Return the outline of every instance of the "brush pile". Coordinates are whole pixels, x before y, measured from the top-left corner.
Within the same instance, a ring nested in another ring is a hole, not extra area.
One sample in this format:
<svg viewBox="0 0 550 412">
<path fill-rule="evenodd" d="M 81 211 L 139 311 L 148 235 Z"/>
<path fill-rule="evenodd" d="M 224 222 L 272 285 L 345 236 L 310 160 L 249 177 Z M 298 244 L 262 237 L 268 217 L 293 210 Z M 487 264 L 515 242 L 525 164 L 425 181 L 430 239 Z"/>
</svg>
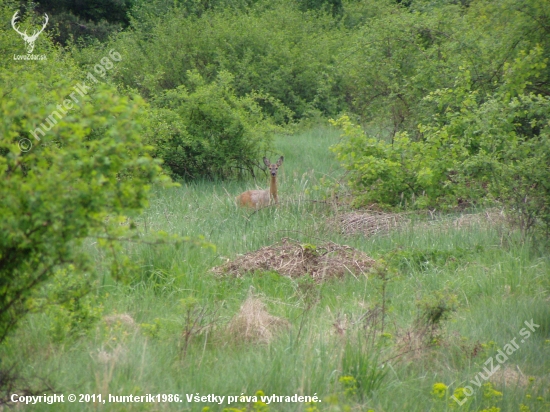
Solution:
<svg viewBox="0 0 550 412">
<path fill-rule="evenodd" d="M 483 212 L 470 214 L 465 214 L 452 220 L 443 222 L 441 225 L 443 229 L 451 228 L 464 229 L 476 228 L 484 226 L 501 226 L 507 224 L 508 220 L 504 211 L 497 208 L 492 208 Z"/>
<path fill-rule="evenodd" d="M 464 230 L 483 227 L 494 226 L 501 226 L 507 223 L 507 219 L 505 214 L 502 210 L 494 208 L 480 213 L 464 214 L 458 217 L 452 218 L 443 218 L 431 216 L 423 218 L 420 214 L 414 215 L 410 213 L 387 213 L 376 211 L 358 211 L 340 214 L 332 218 L 328 221 L 328 225 L 334 230 L 345 235 L 362 235 L 366 237 L 377 235 L 383 235 L 398 230 L 402 230 L 412 227 L 414 222 L 414 229 L 433 229 L 444 230 L 455 229 Z"/>
<path fill-rule="evenodd" d="M 309 274 L 313 279 L 318 280 L 334 277 L 342 277 L 347 274 L 359 275 L 367 273 L 375 261 L 364 253 L 351 247 L 330 242 L 325 242 L 319 245 L 303 244 L 289 238 L 284 238 L 274 245 L 265 247 L 238 257 L 234 260 L 212 269 L 214 273 L 221 275 L 231 275 L 239 277 L 247 273 L 258 271 L 274 271 L 283 276 L 295 278 Z"/>
<path fill-rule="evenodd" d="M 341 233 L 347 235 L 361 234 L 365 236 L 371 236 L 379 234 L 385 234 L 393 230 L 398 229 L 410 224 L 410 219 L 403 214 L 378 212 L 374 211 L 360 212 L 358 211 L 341 214 L 328 221 L 329 225 Z"/>
</svg>

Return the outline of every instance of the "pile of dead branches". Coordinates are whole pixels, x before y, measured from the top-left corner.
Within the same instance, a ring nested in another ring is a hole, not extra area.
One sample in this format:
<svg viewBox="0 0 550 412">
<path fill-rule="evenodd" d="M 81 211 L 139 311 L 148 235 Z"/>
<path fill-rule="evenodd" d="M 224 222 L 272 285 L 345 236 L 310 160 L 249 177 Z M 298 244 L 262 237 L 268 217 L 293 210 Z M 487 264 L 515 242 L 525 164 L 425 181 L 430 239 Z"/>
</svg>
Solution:
<svg viewBox="0 0 550 412">
<path fill-rule="evenodd" d="M 328 225 L 334 230 L 345 235 L 362 235 L 367 237 L 377 235 L 383 235 L 397 230 L 401 230 L 412 227 L 414 215 L 409 212 L 401 213 L 389 213 L 367 210 L 369 211 L 357 211 L 345 213 L 333 217 L 328 220 Z M 468 229 L 492 226 L 501 226 L 507 223 L 507 219 L 505 214 L 502 210 L 494 208 L 478 213 L 464 214 L 458 217 L 451 218 L 447 217 L 443 218 L 431 216 L 423 217 L 417 214 L 414 224 L 414 229 L 436 229 L 440 230 L 459 229 Z"/>
<path fill-rule="evenodd" d="M 281 275 L 293 278 L 309 275 L 316 280 L 321 280 L 333 277 L 341 277 L 347 274 L 357 275 L 366 274 L 375 261 L 364 253 L 351 247 L 330 242 L 325 242 L 319 245 L 303 244 L 289 238 L 283 238 L 280 242 L 240 256 L 233 260 L 212 269 L 214 273 L 221 275 L 228 275 L 241 276 L 247 273 L 258 271 L 275 271 Z"/>
<path fill-rule="evenodd" d="M 374 211 L 356 211 L 338 215 L 329 220 L 329 225 L 337 231 L 346 235 L 350 235 L 361 234 L 365 236 L 371 236 L 381 234 L 385 234 L 393 230 L 398 229 L 410 224 L 410 219 L 403 214 L 378 212 Z"/>
</svg>

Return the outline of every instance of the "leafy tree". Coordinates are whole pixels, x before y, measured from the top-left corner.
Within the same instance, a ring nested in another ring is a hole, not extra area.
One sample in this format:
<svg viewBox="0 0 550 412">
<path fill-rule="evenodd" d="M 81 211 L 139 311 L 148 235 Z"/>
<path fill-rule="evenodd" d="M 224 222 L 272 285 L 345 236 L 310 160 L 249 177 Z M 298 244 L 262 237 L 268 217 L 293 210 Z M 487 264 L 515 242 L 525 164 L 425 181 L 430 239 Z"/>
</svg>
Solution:
<svg viewBox="0 0 550 412">
<path fill-rule="evenodd" d="M 550 57 L 550 46 L 547 21 L 550 10 L 547 2 L 529 1 L 520 3 L 506 0 L 501 2 L 478 1 L 465 8 L 450 1 L 413 1 L 409 8 L 395 5 L 379 9 L 378 14 L 350 33 L 354 45 L 353 49 L 342 47 L 338 58 L 339 64 L 336 71 L 343 80 L 339 86 L 349 104 L 349 112 L 359 116 L 362 124 L 370 123 L 383 130 L 383 136 L 389 138 L 399 131 L 407 131 L 411 139 L 416 140 L 420 138 L 417 127 L 418 123 L 427 121 L 433 113 L 433 106 L 427 105 L 424 96 L 437 89 L 452 88 L 461 67 L 467 67 L 471 75 L 471 87 L 480 92 L 482 96 L 495 92 L 504 75 L 504 66 L 515 58 L 521 50 L 530 50 L 540 44 L 545 58 Z M 540 72 L 539 78 L 529 86 L 529 90 L 538 93 L 549 94 L 550 74 L 547 68 Z"/>
<path fill-rule="evenodd" d="M 244 12 L 249 8 L 253 7 L 260 0 L 152 0 L 134 0 L 135 4 L 131 11 L 132 17 L 141 23 L 147 25 L 150 20 L 155 20 L 155 16 L 159 16 L 171 13 L 175 13 L 182 14 L 187 17 L 200 17 L 206 12 L 210 10 L 222 11 L 225 9 L 239 10 Z"/>
<path fill-rule="evenodd" d="M 154 98 L 148 131 L 145 136 L 155 148 L 154 155 L 162 159 L 173 175 L 186 178 L 209 177 L 225 178 L 244 172 L 254 173 L 253 169 L 257 162 L 271 147 L 271 132 L 276 130 L 264 114 L 257 101 L 267 98 L 256 94 L 238 98 L 235 94 L 233 87 L 233 76 L 226 72 L 221 72 L 215 82 L 207 84 L 197 72 L 189 72 L 189 89 L 183 86 L 163 92 Z"/>
<path fill-rule="evenodd" d="M 66 44 L 71 37 L 78 39 L 95 38 L 105 42 L 109 35 L 129 25 L 129 13 L 135 0 L 38 0 L 34 2 L 26 2 L 26 8 L 30 9 L 35 6 L 34 11 L 39 14 L 47 13 L 51 17 L 49 29 L 56 28 L 55 39 L 62 44 Z"/>
<path fill-rule="evenodd" d="M 73 273 L 91 271 L 81 245 L 87 236 L 116 237 L 122 228 L 119 224 L 126 214 L 138 211 L 146 205 L 150 184 L 167 179 L 160 176 L 160 164 L 148 154 L 150 149 L 143 144 L 141 121 L 145 106 L 141 98 L 121 96 L 113 87 L 99 83 L 82 96 L 75 92 L 75 87 L 84 80 L 85 74 L 79 71 L 67 56 L 50 46 L 47 61 L 8 61 L 0 72 L 0 104 L 3 120 L 0 126 L 0 245 L 0 343 L 4 340 L 31 307 L 30 303 L 35 292 L 56 272 L 65 269 Z M 0 39 L 9 51 L 16 50 L 18 45 L 6 39 L 12 39 L 5 31 L 11 31 L 10 26 L 0 29 Z M 65 113 L 58 108 L 67 101 L 74 107 Z M 0 15 L 4 18 L 12 11 L 0 8 Z M 43 135 L 35 129 L 47 130 L 48 123 L 51 129 Z M 72 100 L 71 92 L 77 101 Z"/>
<path fill-rule="evenodd" d="M 430 122 L 419 126 L 422 138 L 418 141 L 411 141 L 405 133 L 399 133 L 392 143 L 367 136 L 359 127 L 353 125 L 347 116 L 333 123 L 342 128 L 347 139 L 333 149 L 351 172 L 349 185 L 356 192 L 358 204 L 378 203 L 389 206 L 440 207 L 452 207 L 462 202 L 477 203 L 499 201 L 517 218 L 524 233 L 542 226 L 547 232 L 550 227 L 550 170 L 548 166 L 550 158 L 550 97 L 526 91 L 547 68 L 542 48 L 538 47 L 527 53 L 523 53 L 513 62 L 504 66 L 505 75 L 496 92 L 483 96 L 472 87 L 472 78 L 469 70 L 464 67 L 453 88 L 439 89 L 426 96 L 425 101 L 433 105 L 436 113 Z"/>
<path fill-rule="evenodd" d="M 234 92 L 239 98 L 255 92 L 271 96 L 293 112 L 293 120 L 320 114 L 336 114 L 345 104 L 337 89 L 339 76 L 334 69 L 339 39 L 344 35 L 331 16 L 323 13 L 301 12 L 295 3 L 288 1 L 259 3 L 243 12 L 236 8 L 209 9 L 197 17 L 191 17 L 182 7 L 175 7 L 167 14 L 160 17 L 149 12 L 146 19 L 141 17 L 133 21 L 133 30 L 122 33 L 109 45 L 127 56 L 116 76 L 123 84 L 137 89 L 147 99 L 166 89 L 174 89 L 180 86 L 192 87 L 191 80 L 188 76 L 188 71 L 197 71 L 208 83 L 216 81 L 220 72 L 229 72 L 234 76 Z M 260 104 L 279 124 L 288 121 L 286 110 L 279 105 L 274 106 L 270 100 L 262 100 Z M 79 60 L 85 64 L 97 61 L 97 55 L 81 53 Z"/>
<path fill-rule="evenodd" d="M 315 10 L 328 11 L 334 16 L 342 15 L 344 9 L 344 5 L 342 0 L 298 0 L 302 10 Z"/>
</svg>

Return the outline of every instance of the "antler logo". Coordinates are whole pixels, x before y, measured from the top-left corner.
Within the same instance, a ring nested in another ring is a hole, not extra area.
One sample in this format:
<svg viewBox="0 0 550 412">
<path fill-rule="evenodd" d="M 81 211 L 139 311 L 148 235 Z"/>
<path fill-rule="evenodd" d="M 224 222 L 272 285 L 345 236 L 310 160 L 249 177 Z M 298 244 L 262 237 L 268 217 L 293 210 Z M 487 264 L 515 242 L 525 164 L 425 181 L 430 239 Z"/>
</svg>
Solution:
<svg viewBox="0 0 550 412">
<path fill-rule="evenodd" d="M 47 24 L 49 19 L 47 14 L 45 14 L 45 22 L 41 29 L 38 31 L 35 30 L 31 36 L 27 35 L 26 29 L 23 33 L 16 28 L 16 21 L 18 18 L 18 12 L 16 12 L 13 17 L 11 21 L 12 26 L 15 31 L 22 36 L 27 45 L 27 53 L 30 54 L 33 52 L 34 46 L 35 41 L 45 28 Z"/>
</svg>

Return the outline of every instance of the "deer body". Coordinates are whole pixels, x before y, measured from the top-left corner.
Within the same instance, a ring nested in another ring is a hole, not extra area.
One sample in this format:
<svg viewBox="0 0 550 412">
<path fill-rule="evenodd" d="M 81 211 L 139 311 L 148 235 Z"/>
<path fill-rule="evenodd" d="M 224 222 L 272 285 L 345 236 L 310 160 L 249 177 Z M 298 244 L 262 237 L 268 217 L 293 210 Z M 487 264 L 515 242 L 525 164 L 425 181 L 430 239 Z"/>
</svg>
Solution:
<svg viewBox="0 0 550 412">
<path fill-rule="evenodd" d="M 249 190 L 239 195 L 236 200 L 239 206 L 248 207 L 258 209 L 269 205 L 272 203 L 278 203 L 277 186 L 277 172 L 284 159 L 282 155 L 277 162 L 278 163 L 272 164 L 265 156 L 263 159 L 265 165 L 269 168 L 271 176 L 270 188 L 266 190 Z"/>
</svg>

